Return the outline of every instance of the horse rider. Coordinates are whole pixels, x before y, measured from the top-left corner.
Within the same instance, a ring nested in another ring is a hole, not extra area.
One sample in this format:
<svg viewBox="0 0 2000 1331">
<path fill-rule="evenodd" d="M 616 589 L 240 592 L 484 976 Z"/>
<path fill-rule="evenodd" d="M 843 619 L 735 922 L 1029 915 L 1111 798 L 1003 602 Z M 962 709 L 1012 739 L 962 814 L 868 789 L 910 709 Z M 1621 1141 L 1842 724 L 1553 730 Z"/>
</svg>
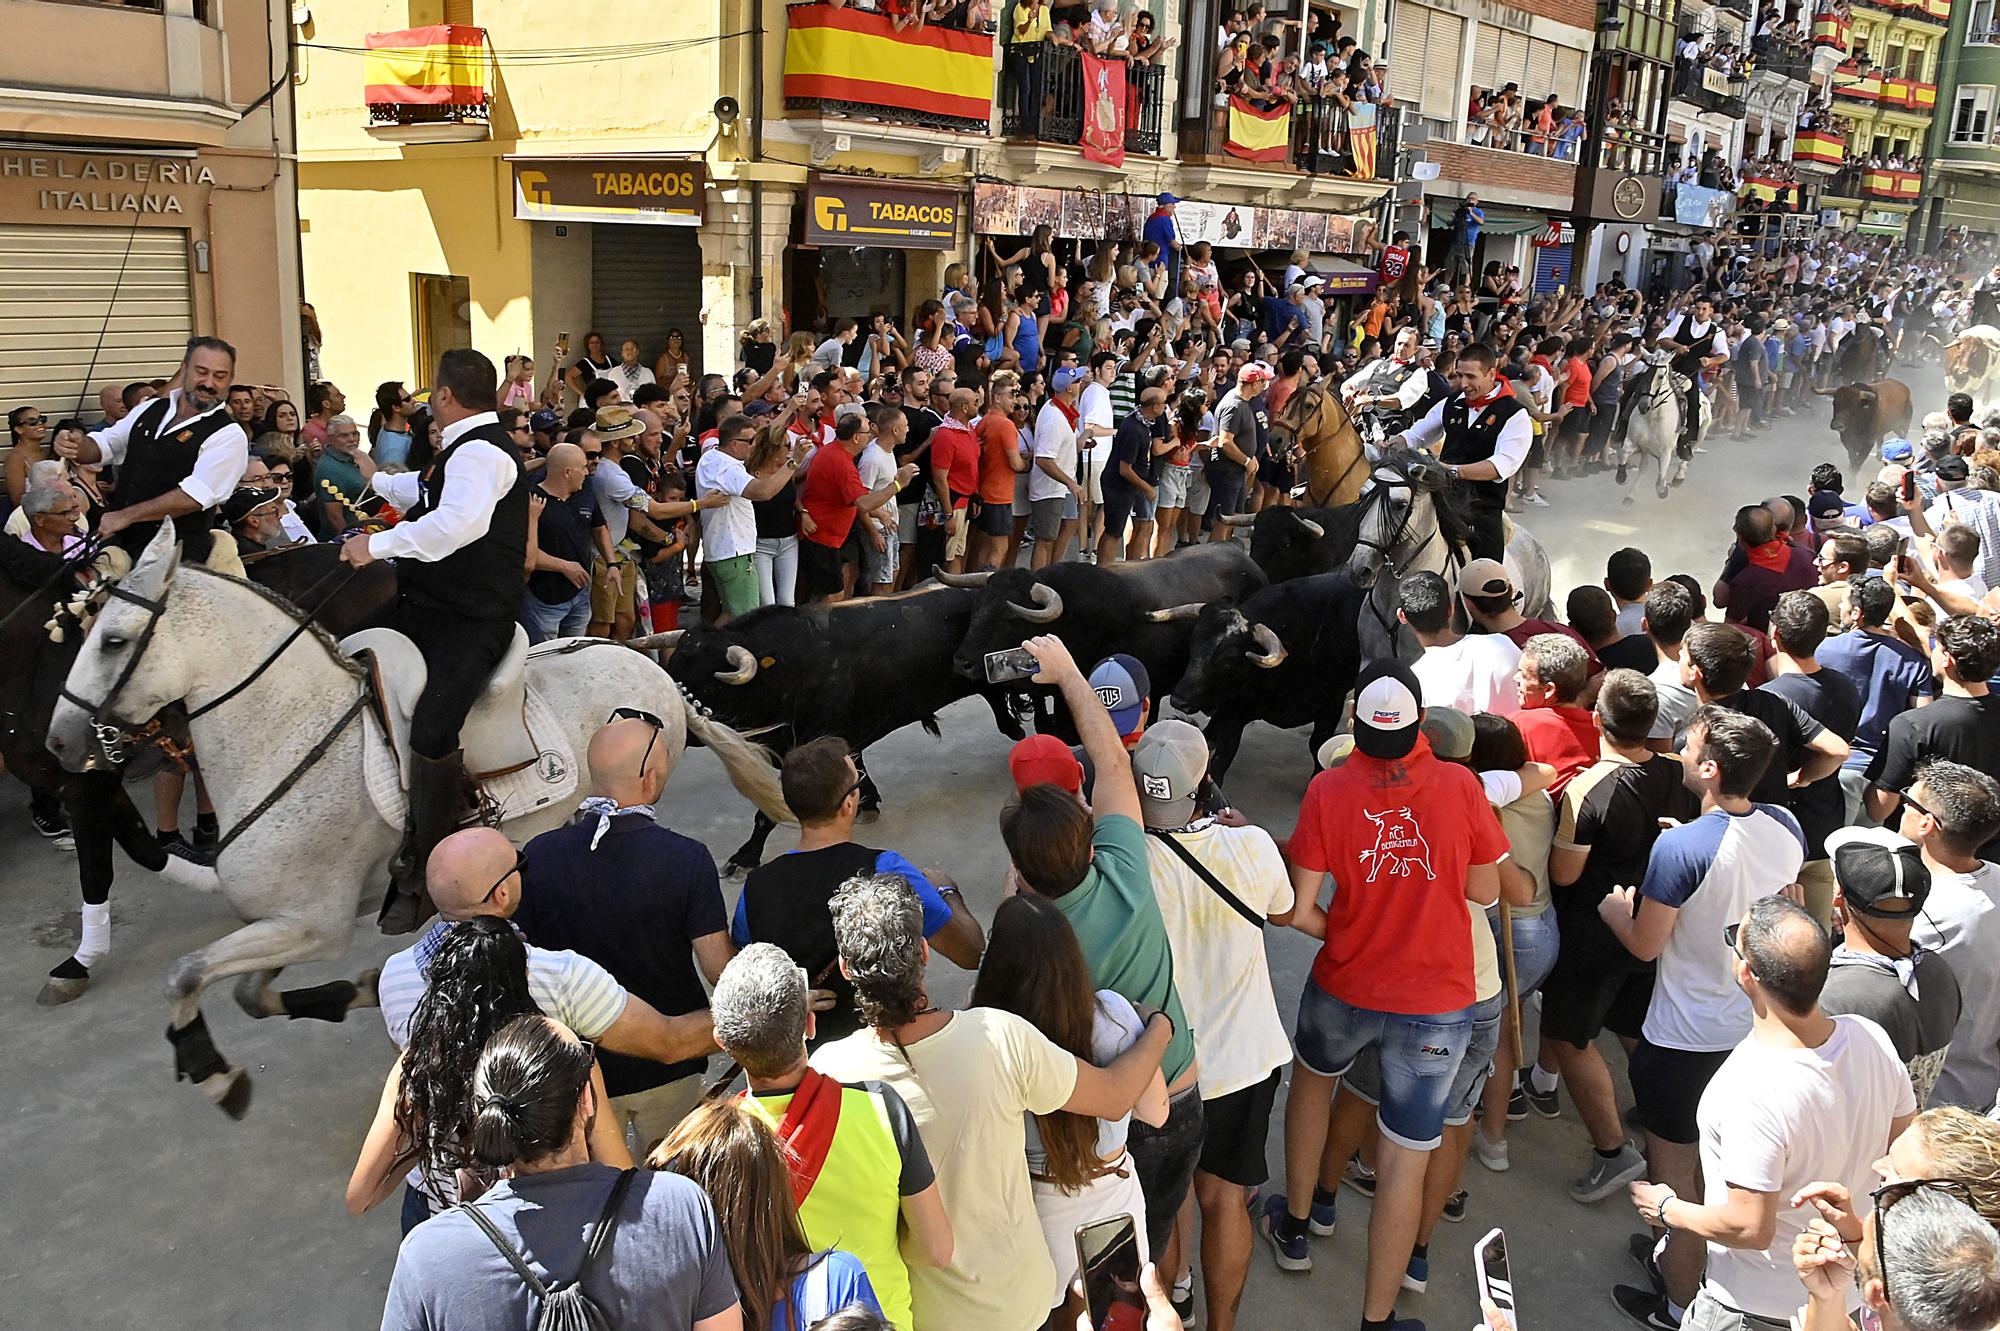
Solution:
<svg viewBox="0 0 2000 1331">
<path fill-rule="evenodd" d="M 1428 376 L 1420 357 L 1420 338 L 1416 327 L 1406 327 L 1397 334 L 1391 353 L 1373 360 L 1342 383 L 1339 391 L 1351 412 L 1360 412 L 1377 423 L 1385 436 L 1406 430 L 1414 419 L 1414 410 L 1428 389 Z"/>
<path fill-rule="evenodd" d="M 1438 457 L 1470 492 L 1471 558 L 1503 560 L 1506 546 L 1504 510 L 1509 480 L 1525 460 L 1533 441 L 1532 422 L 1527 408 L 1497 375 L 1498 357 L 1490 347 L 1478 342 L 1461 351 L 1452 372 L 1456 392 L 1437 404 L 1416 424 L 1388 441 L 1388 447 L 1404 446 L 1427 449 L 1441 439 Z"/>
<path fill-rule="evenodd" d="M 1675 353 L 1670 368 L 1689 382 L 1683 406 L 1677 454 L 1684 460 L 1691 456 L 1700 428 L 1703 376 L 1714 372 L 1730 360 L 1730 346 L 1720 320 L 1716 319 L 1712 300 L 1704 294 L 1696 298 L 1691 309 L 1678 313 L 1656 340 L 1656 344 Z M 1630 405 L 1639 400 L 1637 391 L 1628 391 L 1625 403 L 1621 403 L 1621 423 L 1629 417 Z"/>
<path fill-rule="evenodd" d="M 118 465 L 119 477 L 98 531 L 134 557 L 143 552 L 164 519 L 173 517 L 183 556 L 241 576 L 243 571 L 231 541 L 215 541 L 218 509 L 235 491 L 247 467 L 249 440 L 245 430 L 228 415 L 225 403 L 234 372 L 235 349 L 215 336 L 189 338 L 174 390 L 86 436 L 58 439 L 57 455 L 80 465 Z"/>
<path fill-rule="evenodd" d="M 384 933 L 412 932 L 431 912 L 423 874 L 432 848 L 461 825 L 466 779 L 458 733 L 479 694 L 511 645 L 524 582 L 530 492 L 520 453 L 496 418 L 498 377 L 492 362 L 475 350 L 453 349 L 441 355 L 429 402 L 434 417 L 443 426 L 440 450 L 426 473 L 373 473 L 368 485 L 406 517 L 388 530 L 351 536 L 341 546 L 341 558 L 358 568 L 382 557 L 397 560 L 398 594 L 370 623 L 399 630 L 419 648 L 429 674 L 411 718 L 408 831 L 379 920 Z"/>
</svg>

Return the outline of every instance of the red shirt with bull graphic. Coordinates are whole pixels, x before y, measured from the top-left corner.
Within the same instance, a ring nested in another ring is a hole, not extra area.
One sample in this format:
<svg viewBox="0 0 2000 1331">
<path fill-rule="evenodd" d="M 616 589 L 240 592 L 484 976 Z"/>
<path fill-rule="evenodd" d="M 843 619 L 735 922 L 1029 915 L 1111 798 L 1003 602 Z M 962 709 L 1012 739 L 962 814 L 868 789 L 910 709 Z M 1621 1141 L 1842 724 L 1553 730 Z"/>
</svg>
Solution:
<svg viewBox="0 0 2000 1331">
<path fill-rule="evenodd" d="M 1371 1011 L 1418 1015 L 1459 1011 L 1475 1004 L 1474 968 L 1465 889 L 1469 867 L 1498 862 L 1510 847 L 1473 771 L 1437 759 L 1421 736 L 1409 756 L 1398 760 L 1377 760 L 1356 750 L 1341 766 L 1318 774 L 1308 786 L 1287 852 L 1292 864 L 1331 875 L 1334 882 L 1324 941 L 1311 969 L 1313 983 L 1342 1002 Z"/>
</svg>

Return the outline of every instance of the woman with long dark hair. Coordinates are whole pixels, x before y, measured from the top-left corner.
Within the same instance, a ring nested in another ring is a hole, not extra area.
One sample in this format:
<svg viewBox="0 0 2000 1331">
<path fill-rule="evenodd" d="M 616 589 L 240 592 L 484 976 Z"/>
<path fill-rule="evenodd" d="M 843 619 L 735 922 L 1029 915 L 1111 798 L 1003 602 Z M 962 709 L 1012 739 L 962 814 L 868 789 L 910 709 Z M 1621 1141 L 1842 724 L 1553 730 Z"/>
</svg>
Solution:
<svg viewBox="0 0 2000 1331">
<path fill-rule="evenodd" d="M 1129 1001 L 1110 989 L 1093 991 L 1089 970 L 1073 930 L 1060 908 L 1046 898 L 1024 893 L 1005 898 L 996 913 L 971 1001 L 975 1006 L 995 1008 L 1024 1017 L 1055 1045 L 1094 1065 L 1105 1066 L 1142 1038 L 1144 1023 Z M 1157 1071 L 1129 1114 L 1113 1119 L 1098 1119 L 1061 1110 L 1027 1117 L 1027 1154 L 1035 1207 L 1058 1279 L 1050 1291 L 1050 1308 L 1062 1306 L 1077 1273 L 1075 1233 L 1077 1226 L 1123 1213 L 1134 1217 L 1142 1262 L 1146 1258 L 1145 1200 L 1125 1143 L 1131 1117 L 1156 1127 L 1167 1121 L 1168 1099 L 1163 1075 Z"/>
<path fill-rule="evenodd" d="M 664 347 L 656 361 L 654 380 L 664 388 L 671 388 L 680 374 L 691 373 L 691 360 L 683 330 L 677 326 L 668 329 Z"/>
<path fill-rule="evenodd" d="M 682 1174 L 701 1186 L 713 1203 L 745 1313 L 745 1325 L 753 1331 L 805 1331 L 821 1319 L 855 1303 L 880 1313 L 879 1302 L 860 1259 L 838 1248 L 814 1252 L 807 1241 L 793 1199 L 791 1175 L 775 1135 L 764 1121 L 733 1098 L 708 1102 L 684 1118 L 650 1155 L 648 1168 Z"/>
<path fill-rule="evenodd" d="M 393 1067 L 345 1193 L 348 1210 L 357 1216 L 383 1201 L 406 1170 L 410 1176 L 403 1208 L 403 1233 L 435 1212 L 491 1186 L 493 1175 L 481 1172 L 473 1152 L 472 1080 L 479 1056 L 495 1033 L 519 1016 L 540 1013 L 528 989 L 526 944 L 509 923 L 496 917 L 478 917 L 456 925 L 444 935 L 426 970 L 427 989 L 412 1015 L 403 1054 Z M 591 1135 L 591 1157 L 624 1168 L 632 1163 L 614 1115 L 603 1114 Z M 602 1103 L 607 1103 L 600 1074 L 592 1070 L 592 1084 Z"/>
</svg>

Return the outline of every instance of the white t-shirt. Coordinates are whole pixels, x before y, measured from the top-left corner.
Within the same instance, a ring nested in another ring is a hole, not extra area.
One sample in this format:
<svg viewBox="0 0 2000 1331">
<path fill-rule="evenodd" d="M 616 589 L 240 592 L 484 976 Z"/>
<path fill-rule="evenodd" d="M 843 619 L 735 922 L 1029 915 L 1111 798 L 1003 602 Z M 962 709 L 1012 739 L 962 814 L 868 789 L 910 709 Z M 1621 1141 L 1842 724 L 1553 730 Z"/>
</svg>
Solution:
<svg viewBox="0 0 2000 1331">
<path fill-rule="evenodd" d="M 1726 1306 L 1765 1318 L 1786 1320 L 1803 1299 L 1791 1259 L 1793 1243 L 1814 1215 L 1812 1207 L 1791 1208 L 1790 1196 L 1809 1183 L 1825 1180 L 1844 1184 L 1865 1216 L 1876 1180 L 1871 1166 L 1888 1147 L 1893 1120 L 1917 1112 L 1909 1076 L 1882 1027 L 1862 1016 L 1837 1016 L 1833 1034 L 1817 1049 L 1784 1048 L 1746 1039 L 1733 1050 L 1703 1092 L 1698 1108 L 1705 1205 L 1726 1205 L 1729 1187 L 1778 1195 L 1775 1236 L 1768 1250 L 1744 1250 L 1708 1243 L 1705 1288 Z M 1849 1310 L 1858 1306 L 1858 1293 L 1847 1288 Z"/>
<path fill-rule="evenodd" d="M 540 1011 L 564 1024 L 582 1038 L 595 1040 L 611 1027 L 624 1012 L 628 992 L 598 963 L 573 951 L 553 951 L 527 945 L 527 988 Z M 436 947 L 436 936 L 451 926 L 449 922 L 437 921 L 411 946 L 391 956 L 383 963 L 378 986 L 380 1011 L 391 1039 L 401 1048 L 407 1042 L 409 1022 L 428 985 L 417 957 L 422 956 L 426 966 Z"/>
<path fill-rule="evenodd" d="M 1662 661 L 1649 676 L 1655 686 L 1658 703 L 1658 714 L 1648 738 L 1672 740 L 1690 723 L 1700 704 L 1693 690 L 1681 683 L 1679 661 Z"/>
<path fill-rule="evenodd" d="M 940 1196 L 956 1234 L 952 1262 L 944 1268 L 913 1264 L 910 1271 L 915 1326 L 1018 1328 L 1038 1327 L 1046 1317 L 1048 1294 L 1057 1277 L 1038 1220 L 1025 1161 L 1024 1113 L 1050 1113 L 1074 1094 L 1078 1061 L 1021 1018 L 998 1010 L 974 1008 L 954 1013 L 939 1032 L 898 1049 L 867 1029 L 820 1047 L 811 1058 L 813 1068 L 844 1083 L 877 1079 L 896 1091 L 910 1111 L 933 1162 Z"/>
<path fill-rule="evenodd" d="M 1074 480 L 1078 477 L 1077 458 L 1078 452 L 1076 432 L 1054 399 L 1044 403 L 1038 414 L 1034 430 L 1033 455 L 1034 459 L 1051 458 L 1063 472 Z M 1046 474 L 1039 466 L 1030 463 L 1028 491 L 1031 502 L 1064 497 L 1070 493 L 1059 480 Z"/>
<path fill-rule="evenodd" d="M 718 446 L 703 451 L 696 468 L 695 496 L 719 491 L 732 496 L 725 505 L 701 510 L 702 533 L 701 552 L 704 563 L 716 562 L 754 552 L 756 545 L 755 513 L 751 502 L 743 493 L 753 480 L 744 463 Z"/>
<path fill-rule="evenodd" d="M 858 459 L 857 469 L 862 483 L 871 493 L 893 482 L 897 468 L 893 455 L 872 438 Z M 874 512 L 893 528 L 897 520 L 898 506 L 896 499 L 892 498 Z"/>
<path fill-rule="evenodd" d="M 1151 878 L 1172 950 L 1175 986 L 1201 1052 L 1201 1098 L 1211 1101 L 1258 1083 L 1291 1060 L 1291 1046 L 1275 1001 L 1263 935 L 1194 874 L 1157 836 L 1145 837 Z M 1258 826 L 1230 827 L 1206 819 L 1174 839 L 1252 911 L 1264 916 L 1289 912 L 1295 900 L 1285 863 L 1270 834 Z"/>
<path fill-rule="evenodd" d="M 1733 978 L 1733 955 L 1721 938 L 1725 927 L 1739 922 L 1752 901 L 1795 882 L 1804 860 L 1805 838 L 1789 809 L 1758 803 L 1742 816 L 1714 809 L 1691 822 L 1663 832 L 1654 844 L 1639 895 L 1679 910 L 1657 965 L 1655 987 L 1643 1029 L 1644 1038 L 1659 1047 L 1698 1052 L 1730 1051 L 1750 1033 L 1753 1011 Z"/>
<path fill-rule="evenodd" d="M 1956 1105 L 1982 1115 L 1992 1108 L 2000 1091 L 2000 866 L 1984 862 L 1970 875 L 1936 867 L 1931 870 L 1931 893 L 1911 933 L 1914 943 L 1947 959 L 1960 984 L 1962 1007 L 1943 1068 L 1929 1102 L 1933 1106 Z"/>
<path fill-rule="evenodd" d="M 1144 1023 L 1129 1000 L 1111 989 L 1096 991 L 1093 1017 L 1091 1062 L 1098 1067 L 1106 1067 L 1144 1035 Z M 1111 1160 L 1125 1149 L 1131 1118 L 1130 1112 L 1115 1119 L 1100 1119 L 1096 1149 L 1100 1159 Z M 1028 1167 L 1032 1175 L 1045 1173 L 1047 1156 L 1032 1114 L 1024 1114 Z"/>
<path fill-rule="evenodd" d="M 1521 651 L 1505 634 L 1468 634 L 1452 645 L 1428 647 L 1410 668 L 1420 684 L 1426 705 L 1453 707 L 1470 715 L 1483 711 L 1510 717 L 1520 709 L 1515 679 Z"/>
<path fill-rule="evenodd" d="M 1082 389 L 1078 405 L 1081 425 L 1100 427 L 1106 432 L 1090 445 L 1101 450 L 1108 442 L 1108 436 L 1114 425 L 1112 405 L 1108 387 L 1093 380 Z"/>
<path fill-rule="evenodd" d="M 1636 602 L 1629 605 L 1622 606 L 1618 609 L 1616 619 L 1616 630 L 1622 636 L 1629 636 L 1642 633 L 1645 614 L 1643 602 Z"/>
</svg>

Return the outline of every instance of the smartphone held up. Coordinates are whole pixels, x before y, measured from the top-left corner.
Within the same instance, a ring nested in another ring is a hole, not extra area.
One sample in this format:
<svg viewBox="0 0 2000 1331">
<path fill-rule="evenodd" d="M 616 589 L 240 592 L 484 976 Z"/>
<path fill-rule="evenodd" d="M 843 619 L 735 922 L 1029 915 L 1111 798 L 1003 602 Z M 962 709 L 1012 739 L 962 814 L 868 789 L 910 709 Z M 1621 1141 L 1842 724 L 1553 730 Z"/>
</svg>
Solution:
<svg viewBox="0 0 2000 1331">
<path fill-rule="evenodd" d="M 1509 1266 L 1505 1232 L 1495 1227 L 1479 1240 L 1474 1250 L 1475 1266 L 1479 1296 L 1483 1304 L 1490 1303 L 1504 1316 L 1508 1331 L 1521 1331 L 1514 1289 Z"/>
<path fill-rule="evenodd" d="M 1024 647 L 986 653 L 984 659 L 985 680 L 991 684 L 1005 683 L 1030 677 L 1038 673 L 1040 667 L 1033 653 Z"/>
<path fill-rule="evenodd" d="M 1093 1331 L 1141 1331 L 1146 1321 L 1146 1299 L 1140 1284 L 1142 1266 L 1134 1218 L 1128 1213 L 1076 1227 L 1075 1233 L 1079 1272 L 1084 1290 L 1086 1308 Z"/>
</svg>

